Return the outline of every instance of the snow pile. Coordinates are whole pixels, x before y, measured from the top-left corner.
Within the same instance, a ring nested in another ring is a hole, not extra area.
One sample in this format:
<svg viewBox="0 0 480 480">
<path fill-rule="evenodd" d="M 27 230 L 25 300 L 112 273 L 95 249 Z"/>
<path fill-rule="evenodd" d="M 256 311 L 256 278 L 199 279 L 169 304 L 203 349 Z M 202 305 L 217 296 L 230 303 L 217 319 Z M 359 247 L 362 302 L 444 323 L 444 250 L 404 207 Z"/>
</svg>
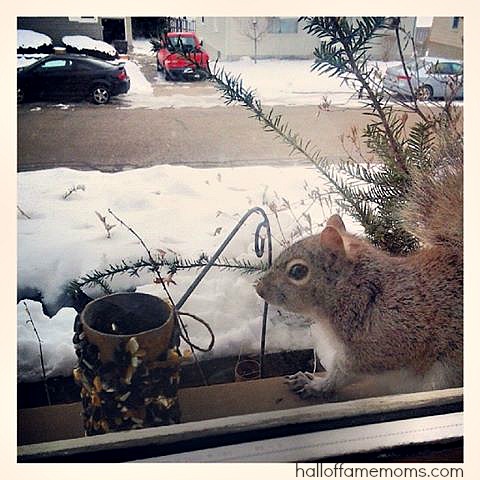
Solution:
<svg viewBox="0 0 480 480">
<path fill-rule="evenodd" d="M 153 97 L 153 88 L 151 84 L 145 77 L 141 72 L 138 64 L 130 60 L 125 62 L 125 68 L 130 79 L 131 84 L 130 89 L 128 93 L 128 101 L 133 103 L 137 103 L 137 99 L 141 101 L 141 99 L 146 97 L 149 98 Z"/>
<path fill-rule="evenodd" d="M 47 35 L 30 30 L 19 29 L 17 32 L 17 49 L 37 49 L 43 46 L 52 46 L 52 39 Z"/>
<path fill-rule="evenodd" d="M 270 218 L 274 237 L 274 256 L 283 248 L 279 245 L 282 235 L 268 204 L 281 207 L 284 198 L 288 200 L 296 218 L 301 219 L 304 211 L 311 215 L 313 230 L 318 231 L 330 210 L 316 202 L 311 207 L 304 188 L 304 182 L 325 192 L 327 188 L 314 169 L 306 167 L 252 167 L 213 169 L 194 169 L 189 167 L 165 165 L 113 174 L 59 169 L 18 173 L 18 205 L 30 218 L 18 214 L 18 287 L 20 292 L 39 291 L 50 312 L 55 313 L 66 300 L 64 292 L 68 282 L 96 269 L 102 270 L 112 263 L 135 260 L 146 255 L 138 240 L 121 225 L 112 228 L 110 240 L 95 212 L 106 215 L 108 224 L 119 224 L 107 211 L 108 207 L 141 236 L 154 254 L 164 251 L 168 257 L 198 258 L 201 253 L 212 254 L 246 211 L 253 206 L 264 206 Z M 253 289 L 256 275 L 243 275 L 238 272 L 212 269 L 182 309 L 200 316 L 210 323 L 217 338 L 213 357 L 250 351 L 258 353 L 261 324 L 262 302 Z M 40 335 L 51 356 L 51 370 L 68 376 L 74 359 L 70 344 L 75 311 L 64 307 L 50 320 L 45 319 L 38 305 L 30 308 L 35 322 L 46 327 Z M 267 336 L 268 351 L 308 347 L 311 343 L 308 330 L 295 324 L 295 318 L 281 316 L 272 307 Z M 254 215 L 240 230 L 225 252 L 225 257 L 258 262 L 254 250 L 254 232 L 261 217 Z M 38 374 L 38 347 L 32 340 L 29 326 L 18 331 L 20 369 L 19 378 L 26 381 Z M 153 282 L 153 274 L 144 270 L 139 277 L 116 276 L 110 285 L 117 291 L 132 289 L 164 297 L 161 287 Z M 197 270 L 179 270 L 174 279 L 177 284 L 169 287 L 174 301 L 178 301 L 197 274 Z M 297 224 L 292 214 L 284 209 L 279 214 L 283 235 L 289 238 Z M 204 345 L 208 344 L 208 336 L 202 327 L 190 320 L 190 335 L 195 342 Z M 85 190 L 77 190 L 64 199 L 65 192 L 75 185 L 85 185 Z M 86 293 L 93 297 L 103 294 L 100 289 L 85 289 Z M 354 232 L 360 229 L 347 218 L 347 227 Z M 23 315 L 18 323 L 26 323 Z M 65 358 L 61 357 L 59 350 L 65 353 Z"/>
<path fill-rule="evenodd" d="M 107 43 L 99 40 L 95 40 L 87 36 L 79 35 L 74 35 L 72 36 L 66 36 L 62 37 L 62 42 L 67 46 L 79 50 L 88 50 L 100 52 L 108 56 L 114 57 L 118 54 L 115 48 Z"/>
<path fill-rule="evenodd" d="M 134 39 L 132 44 L 133 48 L 133 53 L 136 55 L 145 55 L 154 57 L 154 53 L 152 50 L 152 44 L 151 44 L 149 39 L 143 38 L 137 38 L 139 39 Z"/>
</svg>

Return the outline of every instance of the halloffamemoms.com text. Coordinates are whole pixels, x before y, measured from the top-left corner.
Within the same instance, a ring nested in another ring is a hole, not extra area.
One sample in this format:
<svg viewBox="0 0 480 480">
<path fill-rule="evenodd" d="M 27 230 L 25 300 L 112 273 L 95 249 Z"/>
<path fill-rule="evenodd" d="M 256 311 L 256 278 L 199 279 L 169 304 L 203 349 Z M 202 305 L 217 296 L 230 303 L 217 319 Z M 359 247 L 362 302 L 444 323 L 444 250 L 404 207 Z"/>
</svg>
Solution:
<svg viewBox="0 0 480 480">
<path fill-rule="evenodd" d="M 319 463 L 314 464 L 310 463 L 296 463 L 296 478 L 350 478 L 354 479 L 367 478 L 394 478 L 405 479 L 428 478 L 463 478 L 463 469 L 459 467 L 361 467 L 349 466 L 341 463 L 332 465 Z"/>
</svg>

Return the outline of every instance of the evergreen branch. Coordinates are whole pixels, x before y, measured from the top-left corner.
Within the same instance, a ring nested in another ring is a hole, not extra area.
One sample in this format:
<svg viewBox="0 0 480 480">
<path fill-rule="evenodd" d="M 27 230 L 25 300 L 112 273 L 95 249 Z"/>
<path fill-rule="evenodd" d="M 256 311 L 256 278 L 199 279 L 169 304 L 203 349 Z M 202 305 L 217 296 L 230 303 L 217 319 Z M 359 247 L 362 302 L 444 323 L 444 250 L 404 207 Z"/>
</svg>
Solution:
<svg viewBox="0 0 480 480">
<path fill-rule="evenodd" d="M 99 285 L 103 286 L 108 285 L 106 282 L 121 274 L 125 274 L 138 277 L 143 270 L 147 270 L 151 272 L 158 272 L 161 267 L 169 267 L 168 273 L 175 273 L 179 270 L 189 270 L 204 267 L 208 262 L 208 258 L 204 255 L 194 260 L 177 257 L 171 260 L 167 260 L 160 258 L 156 260 L 150 260 L 142 257 L 137 260 L 129 262 L 123 260 L 119 263 L 115 264 L 110 264 L 104 271 L 95 270 L 69 283 L 68 291 L 77 291 L 83 287 Z M 241 270 L 243 273 L 250 274 L 266 271 L 269 267 L 265 263 L 261 261 L 257 264 L 253 264 L 247 260 L 228 259 L 224 258 L 212 265 L 223 270 Z"/>
<path fill-rule="evenodd" d="M 379 31 L 385 27 L 383 17 L 364 17 L 356 22 L 356 28 L 352 28 L 347 19 L 343 17 L 305 17 L 307 21 L 306 31 L 317 35 L 320 39 L 325 39 L 315 51 L 316 63 L 316 68 L 321 72 L 329 71 L 333 74 L 345 78 L 354 77 L 359 84 L 361 89 L 367 92 L 374 115 L 378 117 L 386 137 L 388 145 L 398 168 L 407 175 L 408 171 L 403 150 L 388 119 L 388 108 L 378 91 L 374 91 L 373 87 L 368 80 L 372 74 L 364 71 L 366 64 L 366 53 L 372 39 L 381 35 Z"/>
<path fill-rule="evenodd" d="M 95 283 L 99 285 L 103 290 L 106 295 L 112 294 L 113 292 L 108 283 L 105 279 L 99 278 L 98 277 L 95 281 Z"/>
</svg>

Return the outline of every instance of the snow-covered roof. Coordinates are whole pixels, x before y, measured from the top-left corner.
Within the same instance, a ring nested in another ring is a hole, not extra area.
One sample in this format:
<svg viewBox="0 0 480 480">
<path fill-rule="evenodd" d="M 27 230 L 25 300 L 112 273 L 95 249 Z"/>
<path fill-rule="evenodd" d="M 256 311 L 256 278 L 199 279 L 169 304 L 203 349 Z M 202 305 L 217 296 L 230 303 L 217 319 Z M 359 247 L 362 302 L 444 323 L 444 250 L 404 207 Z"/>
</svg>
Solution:
<svg viewBox="0 0 480 480">
<path fill-rule="evenodd" d="M 52 45 L 52 39 L 48 36 L 44 34 L 30 30 L 19 29 L 17 32 L 17 48 L 33 48 L 35 49 L 40 47 L 43 45 Z"/>
<path fill-rule="evenodd" d="M 92 39 L 91 37 L 80 35 L 74 35 L 72 36 L 66 36 L 62 37 L 62 42 L 66 45 L 80 50 L 85 49 L 98 51 L 115 57 L 117 53 L 114 47 L 107 43 L 99 40 Z"/>
</svg>

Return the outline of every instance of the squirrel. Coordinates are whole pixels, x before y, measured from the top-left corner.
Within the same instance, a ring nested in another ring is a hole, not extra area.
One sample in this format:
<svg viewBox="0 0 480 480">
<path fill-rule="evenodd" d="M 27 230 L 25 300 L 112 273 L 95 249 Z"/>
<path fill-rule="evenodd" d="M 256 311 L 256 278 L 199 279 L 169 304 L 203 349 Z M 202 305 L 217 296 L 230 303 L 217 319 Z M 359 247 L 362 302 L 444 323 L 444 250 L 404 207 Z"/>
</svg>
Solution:
<svg viewBox="0 0 480 480">
<path fill-rule="evenodd" d="M 256 292 L 267 302 L 303 316 L 310 323 L 317 354 L 326 372 L 325 377 L 317 377 L 307 371 L 286 377 L 290 387 L 303 397 L 333 398 L 341 387 L 369 376 L 375 380 L 378 394 L 402 393 L 463 386 L 463 158 L 449 159 L 442 168 L 430 174 L 414 173 L 407 201 L 400 214 L 405 226 L 419 241 L 423 247 L 408 256 L 392 256 L 363 239 L 347 232 L 340 215 L 330 217 L 321 233 L 307 237 L 290 246 L 279 255 L 270 269 L 256 284 Z"/>
</svg>

